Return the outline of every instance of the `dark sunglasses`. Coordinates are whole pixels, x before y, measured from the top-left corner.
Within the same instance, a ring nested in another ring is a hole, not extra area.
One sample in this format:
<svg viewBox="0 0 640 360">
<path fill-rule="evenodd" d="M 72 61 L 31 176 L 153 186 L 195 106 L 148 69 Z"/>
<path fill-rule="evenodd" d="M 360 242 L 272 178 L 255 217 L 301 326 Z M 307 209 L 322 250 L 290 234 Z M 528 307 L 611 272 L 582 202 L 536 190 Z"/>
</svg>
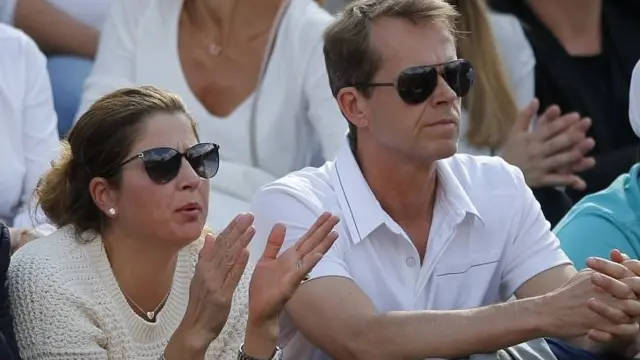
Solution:
<svg viewBox="0 0 640 360">
<path fill-rule="evenodd" d="M 473 68 L 469 60 L 459 59 L 445 63 L 411 67 L 402 71 L 394 83 L 372 83 L 356 84 L 356 87 L 395 87 L 401 99 L 406 103 L 410 105 L 414 105 L 422 103 L 428 99 L 436 89 L 438 82 L 438 77 L 441 76 L 452 90 L 456 93 L 458 97 L 463 97 L 467 95 L 473 83 L 474 77 Z"/>
<path fill-rule="evenodd" d="M 207 179 L 214 177 L 217 173 L 219 168 L 219 145 L 212 143 L 200 143 L 193 146 L 182 153 L 175 149 L 166 147 L 153 148 L 142 152 L 122 162 L 119 166 L 108 173 L 105 177 L 111 176 L 119 169 L 123 166 L 137 159 L 141 159 L 145 167 L 146 173 L 152 181 L 158 184 L 165 184 L 173 180 L 179 173 L 182 163 L 182 158 L 184 157 L 199 177 Z"/>
</svg>

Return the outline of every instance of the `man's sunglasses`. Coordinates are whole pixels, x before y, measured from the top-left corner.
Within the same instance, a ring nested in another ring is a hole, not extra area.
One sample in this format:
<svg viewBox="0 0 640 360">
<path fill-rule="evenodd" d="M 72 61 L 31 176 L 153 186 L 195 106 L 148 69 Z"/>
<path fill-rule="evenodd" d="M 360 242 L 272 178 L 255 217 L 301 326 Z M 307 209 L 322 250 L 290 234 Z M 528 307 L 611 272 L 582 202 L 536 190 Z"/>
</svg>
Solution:
<svg viewBox="0 0 640 360">
<path fill-rule="evenodd" d="M 356 87 L 395 87 L 401 99 L 406 103 L 410 105 L 414 105 L 422 103 L 428 99 L 434 92 L 438 84 L 438 77 L 441 76 L 451 89 L 456 93 L 458 97 L 463 97 L 467 95 L 473 83 L 474 77 L 473 68 L 471 64 L 468 60 L 460 59 L 445 63 L 432 65 L 416 66 L 408 68 L 402 71 L 394 83 L 372 83 L 356 84 Z"/>
<path fill-rule="evenodd" d="M 147 174 L 152 181 L 158 184 L 165 184 L 173 180 L 179 173 L 182 163 L 182 158 L 184 157 L 199 177 L 207 179 L 214 177 L 217 173 L 219 168 L 219 145 L 212 143 L 200 143 L 193 146 L 182 153 L 175 149 L 166 147 L 161 147 L 149 149 L 129 158 L 123 162 L 116 168 L 109 172 L 105 177 L 111 176 L 119 169 L 123 166 L 137 159 L 141 159 L 144 165 Z"/>
</svg>

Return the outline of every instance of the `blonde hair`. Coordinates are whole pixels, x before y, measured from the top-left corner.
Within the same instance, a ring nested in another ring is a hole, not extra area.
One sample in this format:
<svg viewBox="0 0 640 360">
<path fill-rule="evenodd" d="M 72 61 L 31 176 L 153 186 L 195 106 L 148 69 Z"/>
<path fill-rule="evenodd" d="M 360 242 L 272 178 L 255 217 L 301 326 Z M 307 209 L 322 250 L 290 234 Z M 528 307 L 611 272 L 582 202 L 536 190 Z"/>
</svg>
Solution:
<svg viewBox="0 0 640 360">
<path fill-rule="evenodd" d="M 489 147 L 495 149 L 500 148 L 506 139 L 518 114 L 518 109 L 515 97 L 508 80 L 493 34 L 489 18 L 489 10 L 484 0 L 449 1 L 455 5 L 461 16 L 457 27 L 460 33 L 466 34 L 458 39 L 458 56 L 469 60 L 474 66 L 476 76 L 474 80 L 474 84 L 468 96 L 463 99 L 463 105 L 469 114 L 469 125 L 466 137 L 470 144 L 477 147 Z"/>
</svg>

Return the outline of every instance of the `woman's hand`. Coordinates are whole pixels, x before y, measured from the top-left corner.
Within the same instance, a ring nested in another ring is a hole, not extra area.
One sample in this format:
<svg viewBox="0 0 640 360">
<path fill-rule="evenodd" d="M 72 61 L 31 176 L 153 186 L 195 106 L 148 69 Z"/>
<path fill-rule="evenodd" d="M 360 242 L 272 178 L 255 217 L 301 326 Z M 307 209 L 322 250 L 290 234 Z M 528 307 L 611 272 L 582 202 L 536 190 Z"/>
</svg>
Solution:
<svg viewBox="0 0 640 360">
<path fill-rule="evenodd" d="M 254 235 L 253 218 L 252 214 L 240 214 L 218 236 L 206 235 L 205 243 L 200 252 L 194 275 L 190 285 L 189 302 L 185 315 L 177 331 L 172 339 L 174 343 L 188 342 L 189 346 L 177 343 L 176 347 L 181 349 L 188 348 L 194 352 L 205 352 L 211 342 L 219 335 L 227 320 L 231 307 L 234 292 L 245 270 L 249 257 L 249 253 L 247 247 Z"/>
<path fill-rule="evenodd" d="M 570 187 L 580 190 L 586 188 L 586 183 L 576 173 L 587 170 L 595 165 L 594 159 L 584 155 L 594 147 L 593 139 L 587 138 L 586 133 L 591 124 L 590 118 L 582 118 L 576 113 L 561 115 L 561 110 L 556 106 L 550 106 L 539 118 L 535 129 L 529 130 L 531 120 L 537 112 L 539 105 L 538 100 L 533 100 L 528 106 L 521 110 L 510 134 L 502 150 L 502 156 L 507 162 L 518 167 L 522 170 L 528 185 L 533 188 L 541 187 L 564 186 Z"/>
<path fill-rule="evenodd" d="M 278 316 L 298 288 L 307 278 L 308 274 L 337 239 L 338 235 L 333 229 L 340 220 L 329 213 L 323 213 L 307 233 L 291 247 L 278 256 L 285 237 L 285 227 L 280 224 L 275 225 L 270 233 L 266 247 L 261 258 L 256 264 L 250 284 L 249 291 L 249 317 L 247 333 L 245 344 L 245 353 L 258 358 L 267 357 L 273 352 L 278 334 Z"/>
</svg>

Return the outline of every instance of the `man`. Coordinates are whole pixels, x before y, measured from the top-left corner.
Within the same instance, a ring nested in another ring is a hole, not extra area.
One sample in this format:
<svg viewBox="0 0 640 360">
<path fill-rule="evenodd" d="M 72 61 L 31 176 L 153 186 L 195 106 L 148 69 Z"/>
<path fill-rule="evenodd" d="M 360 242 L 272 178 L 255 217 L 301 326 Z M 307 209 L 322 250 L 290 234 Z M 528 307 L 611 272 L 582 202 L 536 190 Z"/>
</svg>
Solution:
<svg viewBox="0 0 640 360">
<path fill-rule="evenodd" d="M 306 168 L 266 186 L 255 196 L 252 208 L 256 218 L 256 239 L 264 238 L 277 221 L 287 226 L 287 247 L 304 234 L 324 210 L 340 216 L 339 237 L 287 305 L 281 332 L 285 359 L 392 359 L 457 358 L 490 353 L 545 336 L 567 339 L 572 344 L 603 351 L 629 344 L 639 327 L 632 319 L 640 315 L 633 286 L 637 276 L 621 280 L 587 271 L 578 274 L 558 245 L 520 171 L 499 159 L 456 155 L 461 98 L 470 88 L 474 72 L 468 62 L 456 58 L 453 23 L 456 13 L 444 0 L 360 0 L 352 3 L 326 31 L 325 57 L 332 89 L 350 128 L 349 142 L 335 160 L 318 169 Z M 528 345 L 474 358 L 514 357 L 553 359 L 545 341 L 537 340 Z M 612 275 L 623 266 L 601 259 L 592 259 L 590 265 Z M 587 332 L 594 339 L 605 342 L 601 348 L 584 336 Z M 254 244 L 252 253 L 259 253 L 263 244 Z M 515 294 L 519 300 L 504 302 Z M 607 346 L 612 339 L 617 345 Z"/>
</svg>

